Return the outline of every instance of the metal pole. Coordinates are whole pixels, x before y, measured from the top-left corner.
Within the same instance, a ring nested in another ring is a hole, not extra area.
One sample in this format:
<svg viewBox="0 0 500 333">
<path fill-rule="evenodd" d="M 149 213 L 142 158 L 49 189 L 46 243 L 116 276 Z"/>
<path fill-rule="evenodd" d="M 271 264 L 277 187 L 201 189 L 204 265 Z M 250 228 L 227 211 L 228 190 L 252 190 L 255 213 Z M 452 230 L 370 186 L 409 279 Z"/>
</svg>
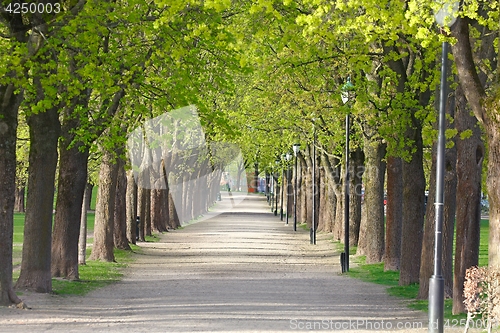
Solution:
<svg viewBox="0 0 500 333">
<path fill-rule="evenodd" d="M 349 149 L 349 145 L 350 121 L 350 117 L 347 113 L 345 122 L 346 132 L 345 162 L 345 177 L 344 203 L 345 210 L 344 219 L 344 254 L 345 252 L 344 258 L 345 262 L 344 263 L 345 272 L 349 272 Z"/>
<path fill-rule="evenodd" d="M 284 168 L 282 165 L 282 173 L 281 190 L 281 195 L 280 210 L 281 208 L 280 215 L 280 220 L 283 221 L 284 217 L 283 207 L 284 195 Z"/>
<path fill-rule="evenodd" d="M 297 201 L 298 187 L 297 189 L 298 183 L 298 162 L 297 164 L 298 159 L 298 155 L 296 152 L 295 157 L 295 177 L 294 196 L 294 219 L 293 230 L 296 231 L 297 231 Z"/>
<path fill-rule="evenodd" d="M 310 243 L 312 244 L 316 244 L 316 213 L 317 215 L 316 208 L 316 147 L 315 149 L 316 141 L 316 130 L 314 126 L 313 141 L 313 148 L 312 175 L 312 220 L 310 234 L 311 232 L 310 239 Z"/>
<path fill-rule="evenodd" d="M 443 217 L 444 195 L 445 150 L 445 140 L 447 88 L 447 71 L 448 49 L 448 43 L 443 41 L 442 48 L 442 61 L 440 91 L 438 137 L 437 154 L 436 181 L 435 216 L 435 238 L 434 261 L 434 274 L 431 276 L 429 284 L 429 323 L 428 328 L 429 332 L 438 333 L 442 333 L 444 328 L 443 318 L 444 314 L 444 280 L 442 276 L 442 239 Z"/>
<path fill-rule="evenodd" d="M 271 205 L 271 190 L 270 192 L 271 186 L 271 178 L 267 172 L 266 170 L 266 192 L 267 202 L 270 207 Z"/>
<path fill-rule="evenodd" d="M 255 166 L 254 175 L 254 193 L 258 193 L 259 191 L 259 180 L 258 176 L 259 176 L 258 168 L 258 164 L 256 161 L 254 165 Z"/>
<path fill-rule="evenodd" d="M 289 221 L 290 201 L 290 180 L 291 176 L 290 174 L 291 172 L 290 167 L 287 163 L 286 180 L 286 185 L 287 183 L 286 190 L 287 188 L 286 195 L 287 200 L 286 207 L 286 224 L 287 226 Z"/>
<path fill-rule="evenodd" d="M 280 192 L 280 186 L 278 181 L 277 180 L 277 176 L 275 182 L 276 186 L 275 201 L 275 206 L 274 215 L 277 216 L 278 207 L 278 203 Z M 275 174 L 278 175 L 278 173 Z"/>
<path fill-rule="evenodd" d="M 271 170 L 271 180 L 270 182 L 271 186 L 270 190 L 271 206 L 271 212 L 275 211 L 274 210 L 274 201 L 275 187 L 274 174 Z"/>
</svg>

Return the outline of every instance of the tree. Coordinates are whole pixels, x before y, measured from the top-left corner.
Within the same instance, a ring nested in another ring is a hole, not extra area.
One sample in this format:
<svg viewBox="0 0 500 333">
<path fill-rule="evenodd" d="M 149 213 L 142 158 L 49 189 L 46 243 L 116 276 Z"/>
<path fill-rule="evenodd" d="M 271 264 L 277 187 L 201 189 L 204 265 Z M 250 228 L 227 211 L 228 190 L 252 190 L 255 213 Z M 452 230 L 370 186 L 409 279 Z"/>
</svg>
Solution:
<svg viewBox="0 0 500 333">
<path fill-rule="evenodd" d="M 364 145 L 365 155 L 367 162 L 368 169 L 364 173 L 364 183 L 365 187 L 363 212 L 366 226 L 369 230 L 364 231 L 364 239 L 360 238 L 360 247 L 363 246 L 367 263 L 376 263 L 382 261 L 385 247 L 384 218 L 383 203 L 385 170 L 386 166 L 382 159 L 385 157 L 385 145 L 378 140 L 366 140 Z"/>
<path fill-rule="evenodd" d="M 23 256 L 20 275 L 15 287 L 28 289 L 46 293 L 52 291 L 52 283 L 50 270 L 51 260 L 50 246 L 52 237 L 52 226 L 55 174 L 58 159 L 57 146 L 60 130 L 60 125 L 58 112 L 59 106 L 55 89 L 51 87 L 58 82 L 52 67 L 56 60 L 47 45 L 41 49 L 35 57 L 31 69 L 33 77 L 33 90 L 26 91 L 25 102 L 32 104 L 28 113 L 27 122 L 30 129 L 30 142 L 27 201 L 28 205 L 26 210 L 23 249 Z M 40 25 L 38 35 L 39 42 L 41 46 L 44 39 L 43 35 L 49 35 L 47 25 Z"/>
<path fill-rule="evenodd" d="M 497 181 L 500 175 L 500 133 L 499 129 L 500 115 L 498 104 L 499 86 L 496 58 L 498 54 L 493 42 L 497 37 L 499 28 L 497 19 L 498 13 L 497 4 L 484 1 L 472 1 L 463 5 L 458 19 L 451 29 L 443 29 L 445 34 L 441 37 L 444 41 L 446 35 L 453 37 L 452 50 L 459 80 L 470 108 L 480 125 L 484 128 L 488 149 L 488 168 L 487 189 L 490 203 L 489 224 L 489 265 L 493 267 L 500 265 L 500 192 Z M 419 33 L 415 36 L 426 43 L 428 36 L 436 34 L 433 26 L 428 23 L 434 21 L 429 19 L 433 2 L 422 3 L 417 7 L 413 7 L 414 12 L 410 20 L 411 24 L 419 27 Z"/>
<path fill-rule="evenodd" d="M 40 32 L 26 33 L 32 28 L 42 26 L 42 31 L 44 21 L 40 14 L 23 15 L 5 10 L 5 2 L 0 5 L 1 13 L 0 20 L 2 24 L 0 28 L 2 35 L 0 42 L 2 49 L 8 53 L 1 53 L 3 63 L 1 71 L 5 74 L 0 81 L 0 124 L 2 129 L 0 133 L 2 137 L 0 148 L 2 152 L 0 159 L 0 180 L 1 205 L 0 216 L 0 226 L 2 230 L 1 236 L 0 255 L 1 268 L 0 273 L 0 301 L 2 305 L 21 302 L 14 292 L 12 286 L 12 248 L 13 214 L 15 190 L 16 160 L 16 134 L 19 108 L 24 98 L 25 75 L 28 67 L 27 63 L 39 50 L 43 44 Z"/>
<path fill-rule="evenodd" d="M 96 213 L 94 231 L 94 241 L 90 259 L 93 260 L 99 260 L 111 262 L 115 261 L 113 250 L 114 248 L 114 214 L 118 173 L 118 165 L 116 161 L 117 156 L 113 153 L 107 150 L 103 150 L 102 160 L 99 175 L 98 198 L 97 196 Z"/>
<path fill-rule="evenodd" d="M 481 130 L 476 118 L 470 113 L 461 85 L 456 91 L 457 107 L 455 121 L 455 125 L 460 136 L 457 140 L 457 164 L 456 168 L 458 180 L 456 194 L 457 209 L 456 214 L 456 238 L 453 285 L 453 314 L 465 312 L 463 292 L 466 270 L 473 266 L 477 266 L 479 257 L 480 227 L 481 216 L 480 205 L 482 168 L 485 152 L 485 148 L 481 138 Z"/>
<path fill-rule="evenodd" d="M 22 94 L 15 93 L 16 87 L 14 83 L 10 82 L 6 82 L 2 80 L 0 84 L 0 189 L 0 230 L 3 230 L 0 234 L 0 305 L 3 306 L 22 302 L 15 293 L 12 284 L 12 257 L 13 235 L 13 218 L 16 168 L 16 142 L 17 114 Z M 12 72 L 8 75 L 12 78 L 16 74 Z"/>
<path fill-rule="evenodd" d="M 493 76 L 488 82 L 489 89 L 485 90 L 485 85 L 481 80 L 477 68 L 477 64 L 474 60 L 472 49 L 473 46 L 470 39 L 470 25 L 475 22 L 468 18 L 459 18 L 451 31 L 452 36 L 456 38 L 456 43 L 452 46 L 452 50 L 456 65 L 459 79 L 465 95 L 472 110 L 479 123 L 484 127 L 488 146 L 488 169 L 487 188 L 490 205 L 489 218 L 489 233 L 488 262 L 491 267 L 500 267 L 500 190 L 498 182 L 500 178 L 500 129 L 498 125 L 500 121 L 500 115 L 498 103 L 498 98 L 500 91 L 500 83 L 497 76 Z M 487 22 L 493 20 L 493 16 L 499 9 L 489 8 L 489 3 L 482 3 L 479 12 L 466 12 L 466 14 L 476 18 L 476 23 L 482 19 Z M 497 54 L 497 50 L 492 49 L 477 61 L 487 61 Z M 490 71 L 483 74 L 489 77 Z M 495 21 L 494 27 L 498 28 Z"/>
<path fill-rule="evenodd" d="M 402 166 L 402 162 L 401 158 L 390 156 L 387 159 L 387 194 L 385 211 L 386 209 L 386 237 L 384 261 L 384 271 L 398 271 L 400 268 L 402 220 L 403 199 Z"/>
<path fill-rule="evenodd" d="M 453 258 L 453 242 L 455 226 L 455 220 L 457 185 L 457 156 L 456 141 L 453 137 L 450 144 L 445 151 L 444 198 L 442 234 L 442 276 L 444 280 L 444 293 L 446 298 L 451 298 L 453 290 L 453 270 L 452 266 Z M 420 270 L 419 281 L 419 292 L 417 298 L 422 299 L 429 299 L 429 280 L 434 272 L 435 227 L 436 210 L 433 204 L 436 200 L 436 185 L 437 147 L 437 142 L 434 142 L 432 149 L 432 165 L 429 183 L 431 184 L 427 199 Z M 446 102 L 447 114 L 451 120 L 455 117 L 455 107 L 454 94 Z M 449 120 L 446 125 L 449 133 L 455 134 L 454 125 Z"/>
</svg>

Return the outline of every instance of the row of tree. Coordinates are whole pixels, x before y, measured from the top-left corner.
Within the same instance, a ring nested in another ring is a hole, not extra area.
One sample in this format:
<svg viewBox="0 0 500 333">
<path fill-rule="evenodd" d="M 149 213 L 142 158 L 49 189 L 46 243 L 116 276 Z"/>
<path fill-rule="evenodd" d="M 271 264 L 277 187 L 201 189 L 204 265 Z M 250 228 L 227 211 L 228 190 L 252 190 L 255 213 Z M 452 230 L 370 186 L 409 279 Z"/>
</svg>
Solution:
<svg viewBox="0 0 500 333">
<path fill-rule="evenodd" d="M 499 218 L 497 204 L 499 189 L 496 182 L 498 169 L 498 111 L 494 102 L 498 90 L 495 42 L 498 38 L 497 9 L 486 2 L 473 1 L 462 4 L 459 21 L 449 30 L 440 31 L 435 28 L 432 12 L 438 6 L 431 2 L 363 1 L 332 2 L 314 1 L 288 2 L 268 1 L 259 3 L 254 10 L 262 14 L 257 20 L 262 28 L 254 28 L 248 53 L 257 60 L 258 70 L 246 77 L 236 99 L 240 108 L 234 115 L 235 126 L 246 129 L 240 143 L 249 147 L 247 152 L 259 151 L 260 166 L 272 174 L 275 159 L 297 142 L 301 143 L 299 182 L 299 216 L 311 226 L 313 215 L 318 229 L 332 232 L 336 239 L 343 240 L 345 133 L 344 119 L 349 112 L 352 120 L 350 162 L 351 185 L 350 240 L 370 263 L 384 261 L 387 270 L 400 270 L 400 284 L 420 283 L 419 298 L 427 298 L 429 278 L 433 270 L 435 177 L 436 128 L 441 41 L 451 41 L 455 67 L 447 81 L 453 89 L 446 102 L 448 123 L 447 136 L 443 266 L 447 296 L 454 298 L 454 313 L 463 312 L 462 292 L 465 269 L 478 263 L 481 190 L 488 193 L 490 203 L 489 264 L 498 267 Z M 354 84 L 354 95 L 345 106 L 341 100 L 342 89 L 349 77 Z M 481 176 L 485 159 L 487 164 L 486 188 L 481 189 Z M 319 214 L 314 214 L 310 199 L 315 193 Z M 384 222 L 384 188 L 387 192 L 386 222 Z M 313 142 L 318 153 L 315 164 L 312 159 Z M 314 165 L 319 166 L 313 180 L 311 169 Z M 361 183 L 365 203 L 361 209 Z M 455 258 L 451 257 L 455 238 Z M 469 98 L 477 101 L 476 106 L 471 105 Z"/>
<path fill-rule="evenodd" d="M 370 263 L 385 260 L 386 269 L 400 269 L 402 285 L 421 281 L 420 297 L 425 297 L 431 264 L 434 220 L 432 205 L 425 206 L 425 189 L 430 189 L 428 202 L 433 202 L 433 174 L 426 180 L 424 167 L 434 158 L 436 88 L 439 82 L 440 46 L 443 39 L 453 42 L 454 76 L 449 78 L 454 90 L 448 98 L 447 204 L 445 211 L 445 270 L 449 295 L 454 287 L 455 312 L 461 311 L 461 286 L 465 268 L 476 263 L 482 162 L 487 157 L 487 191 L 490 203 L 489 264 L 499 266 L 500 211 L 499 190 L 500 155 L 497 66 L 498 8 L 486 1 L 471 0 L 462 5 L 459 19 L 451 30 L 437 31 L 432 16 L 434 1 L 319 1 L 315 0 L 205 1 L 177 0 L 168 2 L 69 0 L 61 3 L 64 10 L 59 14 L 7 12 L 7 1 L 2 1 L 0 102 L 0 229 L 0 304 L 19 302 L 12 289 L 12 226 L 16 179 L 17 118 L 26 119 L 29 136 L 28 162 L 18 158 L 18 166 L 27 165 L 26 184 L 17 176 L 18 189 L 27 186 L 25 233 L 21 274 L 16 286 L 50 292 L 52 275 L 78 279 L 77 241 L 90 159 L 100 164 L 99 193 L 93 259 L 112 260 L 113 230 L 125 231 L 122 205 L 125 186 L 134 194 L 131 180 L 124 186 L 124 168 L 149 167 L 147 187 L 138 182 L 137 204 L 130 193 L 128 241 L 134 241 L 132 217 L 142 215 L 142 236 L 149 224 L 161 230 L 161 223 L 195 217 L 215 199 L 211 190 L 203 192 L 205 199 L 191 200 L 185 186 L 178 192 L 170 191 L 170 184 L 186 184 L 195 170 L 207 176 L 205 187 L 215 188 L 223 166 L 211 149 L 186 149 L 183 154 L 173 155 L 166 149 L 140 149 L 141 163 L 125 165 L 127 133 L 166 111 L 187 105 L 196 105 L 206 142 L 235 142 L 241 149 L 249 166 L 258 163 L 261 169 L 271 173 L 275 158 L 300 141 L 300 219 L 312 224 L 312 210 L 306 199 L 312 195 L 310 183 L 316 184 L 320 215 L 315 213 L 317 228 L 333 232 L 336 238 L 342 239 L 344 153 L 346 136 L 343 119 L 350 113 L 352 121 L 351 140 L 351 238 Z M 457 222 L 454 285 L 450 281 L 454 215 Z M 355 87 L 349 103 L 341 103 L 342 88 L 349 77 Z M 179 195 L 185 217 L 174 217 L 169 205 Z M 313 141 L 318 152 L 316 179 L 311 179 Z M 384 183 L 387 189 L 387 221 L 384 225 Z M 361 182 L 364 186 L 364 210 L 360 204 Z M 57 194 L 55 219 L 52 214 L 55 187 Z M 120 227 L 112 228 L 113 220 L 122 221 Z M 487 150 L 481 141 L 482 130 L 486 139 Z M 194 201 L 200 209 L 187 207 Z M 150 186 L 157 181 L 166 185 Z"/>
<path fill-rule="evenodd" d="M 170 178 L 178 192 L 168 192 L 166 188 L 138 187 L 137 196 L 125 193 L 135 193 L 131 182 L 125 182 L 125 169 L 134 166 L 125 163 L 127 134 L 148 119 L 180 106 L 197 104 L 199 120 L 208 130 L 203 133 L 208 142 L 219 141 L 232 132 L 227 126 L 226 116 L 217 106 L 218 101 L 232 86 L 231 71 L 241 71 L 236 47 L 232 46 L 229 34 L 225 34 L 224 22 L 230 22 L 230 18 L 223 17 L 219 4 L 196 6 L 187 1 L 160 3 L 137 1 L 70 1 L 43 1 L 44 4 L 61 5 L 61 12 L 25 12 L 13 9 L 6 0 L 1 3 L 0 48 L 2 63 L 0 85 L 0 225 L 0 305 L 20 302 L 14 291 L 12 281 L 13 212 L 16 189 L 27 188 L 23 250 L 20 274 L 15 287 L 50 293 L 52 277 L 57 276 L 78 280 L 78 238 L 85 239 L 85 234 L 80 231 L 84 195 L 89 176 L 88 161 L 98 160 L 99 169 L 99 191 L 92 259 L 113 260 L 113 246 L 127 247 L 129 241 L 135 241 L 135 215 L 143 216 L 139 236 L 142 240 L 149 227 L 164 230 L 167 226 L 177 227 L 182 221 L 200 215 L 215 199 L 215 190 L 200 192 L 206 196 L 197 200 L 186 196 L 182 179 L 189 170 L 171 168 L 172 164 L 183 166 L 199 165 L 198 171 L 212 171 L 198 187 L 218 188 L 222 162 L 198 151 L 196 160 L 189 157 L 196 147 L 175 153 L 165 151 L 161 156 L 162 172 L 156 179 Z M 23 120 L 29 133 L 29 151 L 26 162 L 16 152 L 19 134 L 24 139 Z M 19 171 L 22 165 L 28 165 L 24 182 Z M 128 235 L 124 215 L 128 206 L 129 212 Z M 181 209 L 173 209 L 177 195 Z M 184 155 L 188 160 L 177 163 Z M 53 214 L 55 192 L 57 196 Z"/>
</svg>

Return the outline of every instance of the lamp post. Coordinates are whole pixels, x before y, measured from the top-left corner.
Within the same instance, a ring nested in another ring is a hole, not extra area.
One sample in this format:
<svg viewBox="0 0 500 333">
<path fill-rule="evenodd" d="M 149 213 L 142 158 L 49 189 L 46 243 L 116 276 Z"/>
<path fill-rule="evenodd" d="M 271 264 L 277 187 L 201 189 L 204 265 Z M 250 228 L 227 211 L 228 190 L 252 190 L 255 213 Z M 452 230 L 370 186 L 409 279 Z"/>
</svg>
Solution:
<svg viewBox="0 0 500 333">
<path fill-rule="evenodd" d="M 271 207 L 271 213 L 273 210 L 273 181 L 272 172 L 271 175 L 270 180 L 268 186 L 269 184 L 269 204 Z"/>
<path fill-rule="evenodd" d="M 312 164 L 312 220 L 310 232 L 310 243 L 316 245 L 316 222 L 317 214 L 316 210 L 317 202 L 316 189 L 317 191 L 316 180 L 316 128 L 314 123 L 315 119 L 313 119 L 313 131 Z"/>
<path fill-rule="evenodd" d="M 285 156 L 287 162 L 286 165 L 287 170 L 286 171 L 286 197 L 287 201 L 286 206 L 286 225 L 288 225 L 289 219 L 290 197 L 290 168 L 289 163 L 292 157 L 292 156 L 288 151 Z"/>
<path fill-rule="evenodd" d="M 275 211 L 274 210 L 274 196 L 275 188 L 274 175 L 274 171 L 272 166 L 270 163 L 269 167 L 270 171 L 269 184 L 269 200 L 271 208 L 271 212 Z"/>
<path fill-rule="evenodd" d="M 283 163 L 285 159 L 285 154 L 282 154 L 281 157 L 281 169 L 282 173 L 281 182 L 281 190 L 280 215 L 280 220 L 283 221 L 284 217 L 283 209 L 284 195 L 284 182 L 285 178 L 284 169 L 284 165 Z"/>
<path fill-rule="evenodd" d="M 439 113 L 437 155 L 436 178 L 435 217 L 435 233 L 434 266 L 433 274 L 429 280 L 429 320 L 428 331 L 435 333 L 444 331 L 444 279 L 442 276 L 442 239 L 444 196 L 445 149 L 445 139 L 447 88 L 448 44 L 445 40 L 442 45 L 442 59 L 440 90 Z M 446 26 L 450 27 L 456 22 L 459 6 L 459 2 L 449 3 L 445 3 L 438 1 L 440 8 L 435 14 L 435 18 L 438 25 L 442 28 Z"/>
<path fill-rule="evenodd" d="M 277 170 L 274 175 L 275 179 L 276 188 L 275 199 L 275 206 L 274 215 L 277 216 L 278 205 L 278 201 L 280 193 L 280 186 L 278 181 L 279 174 Z M 277 158 L 275 162 L 276 163 L 276 167 L 278 167 L 280 162 L 279 158 L 278 160 Z"/>
<path fill-rule="evenodd" d="M 255 161 L 254 166 L 254 193 L 258 193 L 259 191 L 259 178 L 258 163 L 259 162 Z"/>
<path fill-rule="evenodd" d="M 298 165 L 297 160 L 298 162 L 298 154 L 300 150 L 300 144 L 297 143 L 293 145 L 293 150 L 295 158 L 295 175 L 294 196 L 294 221 L 293 230 L 297 232 L 297 207 L 298 179 L 298 171 L 297 169 Z"/>
<path fill-rule="evenodd" d="M 350 126 L 350 112 L 348 112 L 346 116 L 345 123 L 346 133 L 345 156 L 345 172 L 344 187 L 345 185 L 344 194 L 344 246 L 343 261 L 341 256 L 342 268 L 342 272 L 349 272 L 349 210 L 350 206 L 349 201 L 349 158 L 350 144 L 349 140 Z M 342 88 L 341 98 L 344 104 L 348 103 L 351 97 L 351 92 L 354 87 L 351 82 L 349 77 L 346 83 Z"/>
</svg>

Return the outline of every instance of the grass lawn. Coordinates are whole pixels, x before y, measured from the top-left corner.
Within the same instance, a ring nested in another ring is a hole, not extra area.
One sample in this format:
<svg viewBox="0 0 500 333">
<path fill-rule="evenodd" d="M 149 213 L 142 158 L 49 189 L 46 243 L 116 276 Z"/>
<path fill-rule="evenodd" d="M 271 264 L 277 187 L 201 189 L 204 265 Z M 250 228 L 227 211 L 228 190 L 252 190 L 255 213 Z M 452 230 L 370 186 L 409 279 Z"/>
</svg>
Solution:
<svg viewBox="0 0 500 333">
<path fill-rule="evenodd" d="M 127 266 L 132 260 L 132 252 L 114 249 L 115 257 L 116 262 L 87 261 L 86 265 L 80 265 L 79 268 L 80 281 L 73 281 L 57 278 L 52 278 L 53 288 L 53 293 L 61 295 L 84 295 L 90 291 L 120 280 L 122 276 L 121 269 Z M 22 247 L 24 227 L 24 213 L 15 213 L 14 220 L 14 233 L 13 262 L 14 266 L 20 265 L 22 256 Z M 95 212 L 88 212 L 87 224 L 89 233 L 94 231 Z M 151 242 L 159 241 L 158 235 L 146 236 L 146 241 Z M 13 275 L 14 282 L 19 276 L 19 269 L 15 269 Z M 140 251 L 140 247 L 132 244 L 130 244 L 133 251 L 136 252 Z M 87 248 L 87 257 L 90 255 L 91 249 Z M 89 238 L 87 243 L 92 243 L 93 239 Z"/>
<path fill-rule="evenodd" d="M 428 311 L 428 300 L 415 300 L 418 293 L 419 285 L 415 284 L 408 286 L 399 286 L 399 272 L 384 272 L 384 263 L 370 264 L 365 264 L 365 256 L 353 257 L 353 259 L 359 265 L 350 269 L 348 273 L 350 277 L 358 278 L 362 280 L 387 286 L 388 293 L 392 295 L 404 298 L 411 299 L 410 307 L 415 309 Z M 489 225 L 488 220 L 481 219 L 480 241 L 479 266 L 485 266 L 488 264 L 488 237 Z M 444 317 L 451 320 L 456 319 L 466 319 L 466 314 L 452 315 L 452 300 L 448 298 L 445 302 Z M 355 253 L 357 249 L 353 248 L 349 253 Z"/>
</svg>

